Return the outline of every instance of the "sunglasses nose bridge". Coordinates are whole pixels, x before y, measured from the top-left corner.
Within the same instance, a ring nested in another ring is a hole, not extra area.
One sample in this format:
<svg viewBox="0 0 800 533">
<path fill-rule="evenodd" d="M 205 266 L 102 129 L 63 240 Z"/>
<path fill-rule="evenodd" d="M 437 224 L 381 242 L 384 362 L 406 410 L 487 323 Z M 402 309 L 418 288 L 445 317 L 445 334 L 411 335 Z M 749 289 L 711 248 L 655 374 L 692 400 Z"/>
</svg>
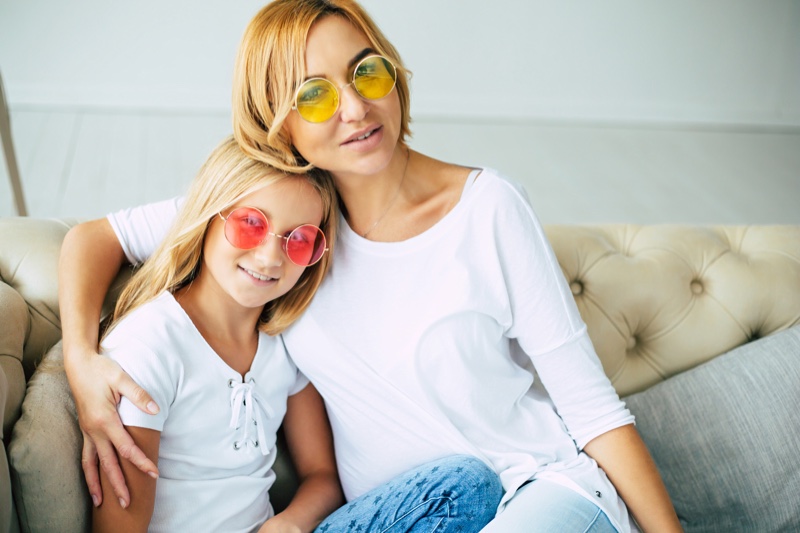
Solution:
<svg viewBox="0 0 800 533">
<path fill-rule="evenodd" d="M 342 119 L 346 122 L 352 120 L 361 120 L 367 112 L 371 104 L 371 100 L 362 95 L 357 89 L 354 80 L 342 86 L 339 90 L 339 100 L 338 111 L 342 114 Z M 346 90 L 350 86 L 350 91 Z"/>
<path fill-rule="evenodd" d="M 283 236 L 267 231 L 262 240 L 254 247 L 249 250 L 254 254 L 259 260 L 265 264 L 272 265 L 279 265 L 283 264 L 285 256 L 285 244 L 282 240 Z M 273 236 L 282 238 L 280 239 L 272 239 Z"/>
</svg>

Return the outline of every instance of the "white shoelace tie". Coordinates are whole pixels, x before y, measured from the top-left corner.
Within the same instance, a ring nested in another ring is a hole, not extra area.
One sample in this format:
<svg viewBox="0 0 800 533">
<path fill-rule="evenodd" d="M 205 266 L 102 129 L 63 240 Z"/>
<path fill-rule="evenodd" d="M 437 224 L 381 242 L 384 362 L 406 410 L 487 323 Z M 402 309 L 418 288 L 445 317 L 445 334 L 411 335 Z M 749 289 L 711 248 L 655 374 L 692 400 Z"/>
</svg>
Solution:
<svg viewBox="0 0 800 533">
<path fill-rule="evenodd" d="M 240 382 L 232 379 L 227 383 L 232 390 L 230 400 L 232 411 L 232 415 L 229 426 L 231 429 L 238 430 L 242 429 L 242 440 L 235 442 L 234 446 L 237 450 L 242 446 L 253 446 L 261 450 L 262 455 L 267 455 L 269 451 L 266 446 L 266 442 L 264 430 L 264 416 L 269 419 L 274 417 L 274 412 L 266 401 L 260 396 L 259 392 L 255 387 L 255 383 L 252 378 L 247 382 Z M 252 425 L 256 426 L 256 441 L 250 441 L 250 429 Z M 244 408 L 244 421 L 240 425 L 241 411 L 242 404 Z"/>
</svg>

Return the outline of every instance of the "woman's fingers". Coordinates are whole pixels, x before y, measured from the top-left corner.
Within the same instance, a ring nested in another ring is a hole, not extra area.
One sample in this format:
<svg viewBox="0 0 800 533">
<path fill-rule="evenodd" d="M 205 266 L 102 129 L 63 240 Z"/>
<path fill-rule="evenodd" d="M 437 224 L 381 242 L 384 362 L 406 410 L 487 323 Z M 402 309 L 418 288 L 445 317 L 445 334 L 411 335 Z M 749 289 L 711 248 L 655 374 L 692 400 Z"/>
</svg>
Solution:
<svg viewBox="0 0 800 533">
<path fill-rule="evenodd" d="M 114 447 L 110 441 L 105 440 L 103 441 L 95 441 L 99 463 L 109 482 L 112 490 L 117 497 L 119 503 L 123 508 L 127 507 L 130 501 L 130 496 Z"/>
<path fill-rule="evenodd" d="M 81 463 L 84 474 L 90 495 L 92 499 L 94 506 L 97 507 L 102 503 L 102 489 L 100 484 L 99 471 L 97 465 L 97 451 L 92 441 L 86 433 L 82 431 L 83 435 L 83 446 Z"/>
<path fill-rule="evenodd" d="M 157 414 L 160 410 L 158 405 L 154 402 L 150 395 L 133 380 L 128 374 L 123 372 L 118 378 L 117 383 L 117 395 L 125 397 L 137 406 L 142 411 L 149 414 Z"/>
<path fill-rule="evenodd" d="M 135 443 L 121 422 L 117 409 L 119 398 L 124 396 L 145 412 L 158 413 L 158 407 L 146 391 L 140 387 L 112 360 L 96 354 L 88 359 L 82 372 L 76 372 L 72 383 L 80 425 L 84 435 L 84 446 L 82 454 L 82 465 L 90 494 L 95 505 L 100 505 L 103 500 L 99 464 L 120 504 L 125 508 L 130 502 L 130 494 L 119 463 L 120 458 L 128 461 L 151 477 L 158 478 L 158 468 Z"/>
<path fill-rule="evenodd" d="M 154 478 L 158 478 L 158 468 L 144 453 L 135 443 L 130 435 L 123 426 L 119 426 L 109 427 L 107 434 L 113 446 L 120 457 L 130 462 L 140 470 Z M 101 456 L 101 465 L 104 464 Z M 119 468 L 117 464 L 116 469 Z M 107 473 L 109 472 L 104 468 Z"/>
</svg>

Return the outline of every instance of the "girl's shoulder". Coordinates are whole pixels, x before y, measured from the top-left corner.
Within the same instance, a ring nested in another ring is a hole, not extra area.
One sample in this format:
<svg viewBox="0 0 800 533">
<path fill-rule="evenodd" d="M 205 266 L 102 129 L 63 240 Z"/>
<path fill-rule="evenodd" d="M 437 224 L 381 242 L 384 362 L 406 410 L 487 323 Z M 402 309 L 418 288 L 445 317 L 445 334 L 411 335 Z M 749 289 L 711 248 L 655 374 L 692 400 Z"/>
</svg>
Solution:
<svg viewBox="0 0 800 533">
<path fill-rule="evenodd" d="M 172 294 L 166 291 L 152 300 L 143 304 L 132 311 L 122 319 L 106 337 L 103 342 L 104 346 L 111 346 L 134 341 L 138 344 L 151 345 L 155 347 L 162 346 L 175 337 L 175 333 L 183 331 L 194 327 Z"/>
</svg>

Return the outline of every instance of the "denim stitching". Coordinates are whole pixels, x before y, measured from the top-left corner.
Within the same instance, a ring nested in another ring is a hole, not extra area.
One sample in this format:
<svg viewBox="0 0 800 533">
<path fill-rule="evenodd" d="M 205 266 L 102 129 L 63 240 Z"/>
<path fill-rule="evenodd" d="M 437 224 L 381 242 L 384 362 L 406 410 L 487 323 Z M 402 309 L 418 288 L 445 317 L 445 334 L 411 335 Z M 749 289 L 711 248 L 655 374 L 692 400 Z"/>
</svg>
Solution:
<svg viewBox="0 0 800 533">
<path fill-rule="evenodd" d="M 450 506 L 454 503 L 452 499 L 448 497 L 438 497 L 434 498 L 431 498 L 420 503 L 416 506 L 409 510 L 397 519 L 385 529 L 380 532 L 385 533 L 392 529 L 396 525 L 403 519 L 420 507 L 429 503 L 436 500 L 446 500 L 449 502 L 447 508 L 447 512 L 446 516 L 441 519 L 437 524 L 432 531 L 432 533 L 436 531 L 441 522 L 444 518 L 450 517 Z"/>
<path fill-rule="evenodd" d="M 594 526 L 597 523 L 598 519 L 602 513 L 602 509 L 598 509 L 595 515 L 592 520 L 587 526 L 583 533 L 586 533 L 590 531 Z"/>
</svg>

